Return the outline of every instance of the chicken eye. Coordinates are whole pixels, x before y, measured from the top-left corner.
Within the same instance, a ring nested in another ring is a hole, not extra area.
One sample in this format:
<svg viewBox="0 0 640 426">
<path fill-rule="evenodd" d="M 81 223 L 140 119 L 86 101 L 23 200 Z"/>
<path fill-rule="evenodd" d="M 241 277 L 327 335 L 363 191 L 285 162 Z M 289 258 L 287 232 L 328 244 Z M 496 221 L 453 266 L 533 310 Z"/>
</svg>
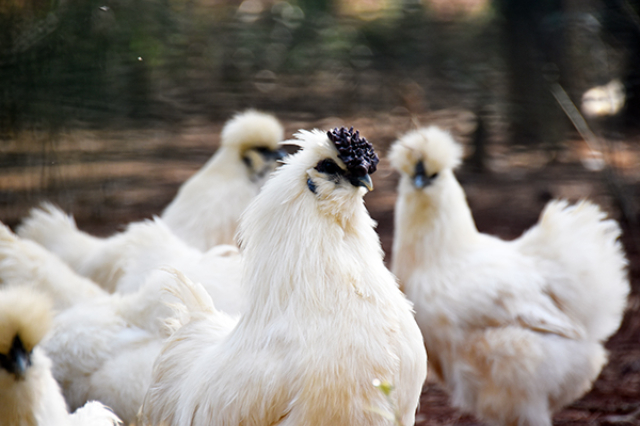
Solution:
<svg viewBox="0 0 640 426">
<path fill-rule="evenodd" d="M 261 146 L 257 147 L 252 148 L 259 153 L 263 155 L 266 155 L 272 152 L 273 151 L 269 148 L 264 146 Z"/>
<path fill-rule="evenodd" d="M 332 160 L 328 159 L 325 159 L 318 163 L 318 164 L 315 169 L 320 172 L 322 173 L 331 174 L 339 174 L 343 173 L 342 169 Z"/>
</svg>

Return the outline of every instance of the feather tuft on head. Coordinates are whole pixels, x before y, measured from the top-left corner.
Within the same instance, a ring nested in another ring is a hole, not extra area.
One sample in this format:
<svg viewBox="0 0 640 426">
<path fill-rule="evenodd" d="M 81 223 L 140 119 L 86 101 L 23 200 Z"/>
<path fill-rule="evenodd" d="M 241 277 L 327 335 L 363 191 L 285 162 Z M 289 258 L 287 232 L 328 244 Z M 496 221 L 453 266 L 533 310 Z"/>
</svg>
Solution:
<svg viewBox="0 0 640 426">
<path fill-rule="evenodd" d="M 417 161 L 422 161 L 429 174 L 438 173 L 446 169 L 454 169 L 461 163 L 463 151 L 461 145 L 455 141 L 449 132 L 443 130 L 436 126 L 432 126 L 408 132 L 404 135 L 396 142 L 392 145 L 389 155 L 391 165 L 397 170 L 411 176 L 414 172 L 414 168 Z"/>
<path fill-rule="evenodd" d="M 19 336 L 27 351 L 31 351 L 42 339 L 50 329 L 52 317 L 52 303 L 45 295 L 28 287 L 16 286 L 0 289 L 0 353 L 7 354 L 15 337 Z"/>
<path fill-rule="evenodd" d="M 362 177 L 368 174 L 373 174 L 376 170 L 379 159 L 372 145 L 364 137 L 360 137 L 358 129 L 354 131 L 353 126 L 349 129 L 342 127 L 327 132 L 328 139 L 332 141 L 339 153 L 338 158 L 343 161 L 350 173 L 357 177 Z"/>
<path fill-rule="evenodd" d="M 248 110 L 237 114 L 227 122 L 223 128 L 221 135 L 221 144 L 224 146 L 234 146 L 242 150 L 253 147 L 264 146 L 275 150 L 284 137 L 284 129 L 278 120 L 274 116 L 252 109 Z"/>
</svg>

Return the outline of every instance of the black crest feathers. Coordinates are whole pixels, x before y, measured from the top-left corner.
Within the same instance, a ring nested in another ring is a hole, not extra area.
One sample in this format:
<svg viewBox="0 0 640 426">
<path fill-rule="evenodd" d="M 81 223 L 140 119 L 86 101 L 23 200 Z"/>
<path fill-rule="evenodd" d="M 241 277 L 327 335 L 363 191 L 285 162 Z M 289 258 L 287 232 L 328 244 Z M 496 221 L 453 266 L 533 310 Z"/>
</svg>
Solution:
<svg viewBox="0 0 640 426">
<path fill-rule="evenodd" d="M 353 126 L 349 129 L 342 127 L 327 132 L 328 138 L 332 141 L 339 152 L 338 156 L 345 164 L 352 175 L 359 177 L 374 173 L 376 170 L 379 159 L 372 145 L 364 137 L 360 137 L 358 130 L 354 131 Z"/>
</svg>

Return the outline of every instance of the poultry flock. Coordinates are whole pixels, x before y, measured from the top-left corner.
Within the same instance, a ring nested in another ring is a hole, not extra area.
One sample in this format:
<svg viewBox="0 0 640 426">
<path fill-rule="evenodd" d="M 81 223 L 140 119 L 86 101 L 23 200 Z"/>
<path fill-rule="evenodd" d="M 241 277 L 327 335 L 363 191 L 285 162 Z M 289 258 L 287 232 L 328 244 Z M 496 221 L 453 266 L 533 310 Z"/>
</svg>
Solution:
<svg viewBox="0 0 640 426">
<path fill-rule="evenodd" d="M 128 225 L 123 232 L 101 239 L 79 230 L 71 216 L 49 202 L 33 209 L 14 233 L 0 225 L 0 306 L 0 406 L 0 425 L 115 424 L 160 426 L 235 425 L 412 425 L 427 372 L 444 385 L 454 406 L 491 425 L 551 425 L 553 413 L 586 393 L 608 360 L 604 343 L 619 328 L 630 288 L 618 224 L 588 200 L 573 204 L 558 199 L 548 203 L 536 224 L 521 237 L 509 242 L 478 232 L 454 170 L 462 161 L 462 148 L 449 133 L 435 126 L 417 129 L 398 138 L 387 155 L 399 175 L 391 272 L 384 265 L 381 244 L 362 197 L 372 188 L 379 159 L 371 143 L 352 128 L 302 131 L 285 141 L 283 128 L 274 116 L 250 109 L 231 118 L 222 130 L 220 148 L 198 173 L 186 181 L 160 216 Z M 284 158 L 283 144 L 296 146 L 298 151 Z"/>
</svg>

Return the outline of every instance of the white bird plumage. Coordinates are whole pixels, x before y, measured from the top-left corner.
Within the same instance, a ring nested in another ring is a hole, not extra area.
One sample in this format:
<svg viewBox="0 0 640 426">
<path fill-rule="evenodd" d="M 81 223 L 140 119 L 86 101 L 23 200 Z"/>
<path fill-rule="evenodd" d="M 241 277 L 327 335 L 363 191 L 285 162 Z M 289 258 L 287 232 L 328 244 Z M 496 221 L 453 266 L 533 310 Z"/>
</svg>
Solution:
<svg viewBox="0 0 640 426">
<path fill-rule="evenodd" d="M 338 157 L 338 152 L 323 132 L 300 132 L 297 143 L 304 148 L 275 173 L 243 215 L 240 234 L 243 253 L 244 280 L 249 294 L 249 307 L 236 326 L 221 316 L 204 296 L 186 310 L 193 313 L 168 340 L 154 367 L 154 377 L 141 411 L 141 424 L 146 425 L 301 425 L 386 425 L 388 421 L 371 407 L 386 408 L 385 396 L 371 384 L 375 378 L 395 384 L 394 396 L 403 424 L 413 425 L 416 407 L 426 373 L 426 353 L 410 305 L 399 290 L 394 277 L 384 266 L 380 244 L 363 202 L 364 189 L 344 178 L 345 165 Z M 333 161 L 342 172 L 332 175 L 319 171 L 317 166 L 324 158 Z M 177 290 L 175 294 L 194 291 Z"/>
<path fill-rule="evenodd" d="M 252 110 L 234 116 L 223 128 L 220 147 L 212 158 L 193 176 L 182 185 L 175 198 L 161 215 L 162 222 L 188 246 L 204 251 L 221 244 L 235 244 L 234 238 L 239 218 L 242 212 L 256 194 L 283 154 L 278 145 L 283 136 L 282 126 L 272 115 Z M 98 238 L 78 230 L 73 218 L 51 204 L 45 203 L 39 208 L 33 209 L 18 229 L 18 235 L 37 242 L 60 257 L 78 273 L 91 279 L 111 292 L 115 291 L 118 281 L 124 273 L 118 266 L 122 263 L 124 248 L 138 242 L 135 238 L 129 238 L 128 232 L 118 233 L 108 238 Z M 169 244 L 158 244 L 159 238 L 155 238 L 156 244 L 155 250 L 166 251 L 172 249 Z M 148 254 L 153 257 L 153 250 Z"/>
<path fill-rule="evenodd" d="M 443 381 L 450 393 L 454 405 L 496 425 L 551 425 L 551 414 L 587 391 L 605 363 L 608 355 L 602 344 L 619 326 L 630 288 L 625 269 L 626 261 L 618 239 L 620 231 L 616 222 L 606 218 L 597 206 L 585 201 L 572 206 L 563 201 L 552 201 L 545 208 L 538 223 L 520 238 L 509 242 L 477 231 L 462 188 L 451 170 L 460 163 L 462 150 L 449 134 L 435 127 L 412 131 L 399 139 L 390 150 L 391 164 L 401 173 L 396 208 L 392 270 L 398 277 L 408 297 L 415 305 L 417 321 L 423 333 L 429 356 L 430 371 Z"/>
<path fill-rule="evenodd" d="M 9 287 L 0 290 L 0 357 L 2 361 L 0 368 L 0 425 L 13 426 L 114 426 L 122 423 L 115 414 L 99 402 L 90 402 L 72 414 L 68 413 L 65 401 L 56 382 L 51 373 L 51 362 L 39 344 L 49 328 L 52 314 L 51 302 L 42 294 L 28 287 Z"/>
</svg>

